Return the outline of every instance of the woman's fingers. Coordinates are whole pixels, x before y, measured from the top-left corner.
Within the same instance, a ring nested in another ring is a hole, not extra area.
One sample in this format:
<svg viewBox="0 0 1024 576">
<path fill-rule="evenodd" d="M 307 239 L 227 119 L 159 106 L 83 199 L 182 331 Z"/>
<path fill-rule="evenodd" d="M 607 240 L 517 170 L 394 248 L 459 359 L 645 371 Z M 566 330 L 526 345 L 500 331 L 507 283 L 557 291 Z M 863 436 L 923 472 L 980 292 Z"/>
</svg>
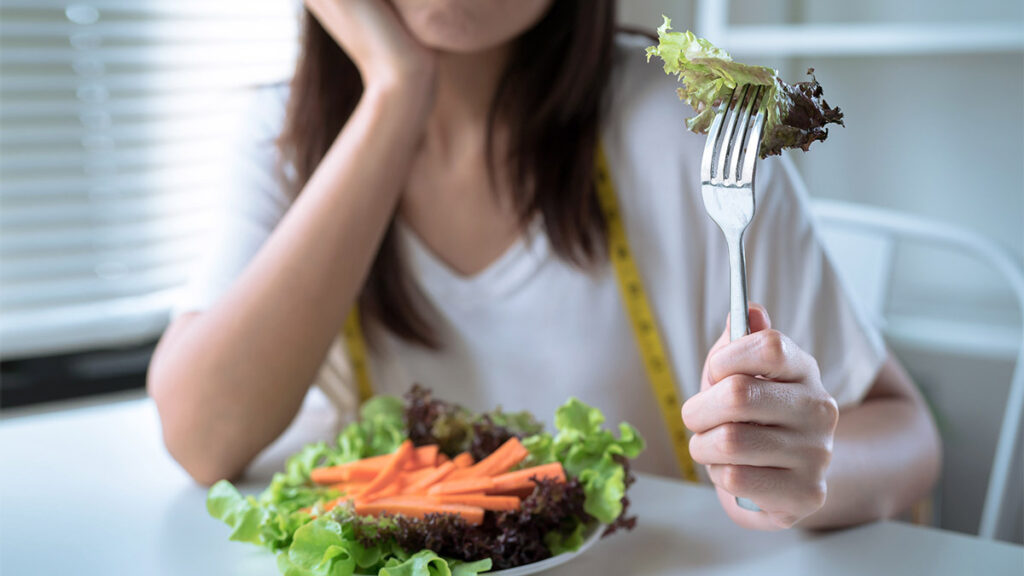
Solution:
<svg viewBox="0 0 1024 576">
<path fill-rule="evenodd" d="M 707 361 L 708 377 L 713 384 L 726 377 L 735 374 L 743 374 L 762 377 L 771 380 L 802 382 L 810 376 L 818 376 L 818 367 L 813 358 L 801 349 L 789 338 L 777 330 L 767 329 L 749 335 L 732 342 L 709 355 Z"/>
<path fill-rule="evenodd" d="M 304 0 L 305 6 L 327 32 L 347 54 L 359 70 L 367 89 L 375 85 L 388 86 L 395 83 L 420 82 L 432 81 L 434 66 L 434 55 L 413 38 L 390 2 L 383 0 Z"/>
<path fill-rule="evenodd" d="M 706 465 L 738 465 L 787 469 L 803 469 L 807 462 L 815 462 L 830 458 L 830 451 L 829 447 L 808 441 L 798 432 L 789 429 L 742 423 L 730 423 L 718 426 L 705 432 L 693 435 L 689 445 L 691 455 L 696 462 Z"/>
<path fill-rule="evenodd" d="M 743 375 L 732 375 L 687 400 L 682 409 L 682 417 L 687 428 L 696 433 L 701 433 L 725 423 L 742 422 L 794 428 L 806 423 L 808 416 L 816 413 L 811 404 L 815 399 L 800 390 L 800 384 L 774 382 Z"/>
<path fill-rule="evenodd" d="M 712 483 L 732 496 L 752 499 L 779 527 L 788 528 L 811 512 L 820 508 L 824 503 L 827 496 L 827 486 L 823 478 L 809 477 L 789 470 L 737 465 L 711 465 L 706 468 Z"/>
<path fill-rule="evenodd" d="M 831 460 L 834 432 L 838 418 L 836 401 L 823 389 L 816 361 L 782 333 L 771 328 L 770 320 L 762 307 L 752 304 L 749 315 L 751 333 L 732 342 L 728 341 L 729 325 L 706 359 L 700 392 L 684 404 L 682 414 L 685 424 L 695 433 L 690 442 L 690 452 L 695 461 L 706 465 L 724 506 L 733 514 L 750 514 L 738 508 L 732 496 L 748 498 L 758 505 L 777 526 L 788 527 L 821 507 L 825 497 L 825 475 Z"/>
</svg>

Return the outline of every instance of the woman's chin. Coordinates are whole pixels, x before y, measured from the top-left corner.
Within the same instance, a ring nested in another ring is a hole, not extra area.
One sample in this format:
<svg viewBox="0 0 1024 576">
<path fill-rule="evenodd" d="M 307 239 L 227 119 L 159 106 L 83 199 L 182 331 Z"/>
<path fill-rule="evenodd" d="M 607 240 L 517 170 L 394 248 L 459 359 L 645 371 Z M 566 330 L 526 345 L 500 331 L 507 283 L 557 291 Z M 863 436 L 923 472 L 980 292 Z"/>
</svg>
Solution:
<svg viewBox="0 0 1024 576">
<path fill-rule="evenodd" d="M 431 32 L 423 34 L 418 34 L 414 32 L 413 36 L 425 47 L 442 53 L 461 54 L 470 54 L 484 52 L 503 43 L 495 42 L 493 38 L 464 38 L 453 35 Z"/>
<path fill-rule="evenodd" d="M 504 44 L 519 36 L 539 21 L 547 12 L 552 0 L 394 0 L 394 5 L 412 35 L 424 46 L 438 51 L 464 54 L 485 51 Z"/>
</svg>

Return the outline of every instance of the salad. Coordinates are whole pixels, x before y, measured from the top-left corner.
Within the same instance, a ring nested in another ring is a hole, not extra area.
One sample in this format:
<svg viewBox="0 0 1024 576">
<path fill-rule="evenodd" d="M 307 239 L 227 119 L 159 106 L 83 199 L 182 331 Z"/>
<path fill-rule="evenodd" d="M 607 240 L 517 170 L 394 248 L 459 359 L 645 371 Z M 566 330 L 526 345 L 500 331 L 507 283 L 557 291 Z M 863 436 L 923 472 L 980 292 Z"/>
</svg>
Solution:
<svg viewBox="0 0 1024 576">
<path fill-rule="evenodd" d="M 760 154 L 762 158 L 780 153 L 783 148 L 800 148 L 806 152 L 813 142 L 827 139 L 827 124 L 843 125 L 843 114 L 839 108 L 831 108 L 823 98 L 823 91 L 813 74 L 813 68 L 807 70 L 812 80 L 789 85 L 780 79 L 776 70 L 768 67 L 743 64 L 733 61 L 729 54 L 690 32 L 671 32 L 671 19 L 663 16 L 663 24 L 658 29 L 659 45 L 647 48 L 647 59 L 658 55 L 664 62 L 664 69 L 667 74 L 675 75 L 683 84 L 678 90 L 680 99 L 685 101 L 699 113 L 686 121 L 688 128 L 697 133 L 707 133 L 714 119 L 716 104 L 728 97 L 738 85 L 755 85 L 768 87 L 765 97 L 767 106 Z"/>
<path fill-rule="evenodd" d="M 635 428 L 622 422 L 617 435 L 603 428 L 604 418 L 600 411 L 572 398 L 556 411 L 554 435 L 546 432 L 528 412 L 507 413 L 499 409 L 477 415 L 455 404 L 434 399 L 430 391 L 415 385 L 403 399 L 377 395 L 362 406 L 359 420 L 343 429 L 332 446 L 324 442 L 307 445 L 287 461 L 286 466 L 259 496 L 244 496 L 228 481 L 217 482 L 208 492 L 207 511 L 231 527 L 230 539 L 259 545 L 275 553 L 279 570 L 287 576 L 347 576 L 360 573 L 384 576 L 466 576 L 528 564 L 580 548 L 587 534 L 603 527 L 604 535 L 635 526 L 635 517 L 628 517 L 626 491 L 633 480 L 628 464 L 645 446 Z"/>
</svg>

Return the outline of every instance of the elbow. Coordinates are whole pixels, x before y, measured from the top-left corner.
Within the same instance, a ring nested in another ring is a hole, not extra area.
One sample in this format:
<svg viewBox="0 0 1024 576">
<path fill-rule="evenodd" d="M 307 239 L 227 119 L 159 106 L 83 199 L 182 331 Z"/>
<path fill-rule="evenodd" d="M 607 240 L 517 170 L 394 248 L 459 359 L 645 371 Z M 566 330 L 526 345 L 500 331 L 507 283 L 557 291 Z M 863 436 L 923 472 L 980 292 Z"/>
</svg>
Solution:
<svg viewBox="0 0 1024 576">
<path fill-rule="evenodd" d="M 193 375 L 186 374 L 178 367 L 186 365 L 179 360 L 169 356 L 169 351 L 157 348 L 147 374 L 147 392 L 155 403 L 159 416 L 165 448 L 192 479 L 204 486 L 209 486 L 222 479 L 232 479 L 241 474 L 247 463 L 227 448 L 227 444 L 213 427 L 210 418 L 205 417 L 201 408 L 202 401 L 194 392 L 202 387 L 186 385 L 197 383 Z"/>
<path fill-rule="evenodd" d="M 909 460 L 907 469 L 912 471 L 902 491 L 894 495 L 894 500 L 884 507 L 880 518 L 891 518 L 898 517 L 902 514 L 914 514 L 917 506 L 933 497 L 933 491 L 939 479 L 942 470 L 943 454 L 943 444 L 935 421 L 927 405 L 922 401 L 918 401 L 913 408 L 916 414 L 916 424 L 912 429 L 912 436 L 915 440 L 912 447 L 913 458 Z"/>
</svg>

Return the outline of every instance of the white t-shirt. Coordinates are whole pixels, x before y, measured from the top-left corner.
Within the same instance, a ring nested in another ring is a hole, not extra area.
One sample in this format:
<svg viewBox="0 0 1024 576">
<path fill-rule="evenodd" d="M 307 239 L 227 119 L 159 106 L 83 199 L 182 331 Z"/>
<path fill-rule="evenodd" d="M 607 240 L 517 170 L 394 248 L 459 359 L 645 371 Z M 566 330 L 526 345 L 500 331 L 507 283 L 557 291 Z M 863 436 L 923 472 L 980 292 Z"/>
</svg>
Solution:
<svg viewBox="0 0 1024 576">
<path fill-rule="evenodd" d="M 396 230 L 409 272 L 440 318 L 441 351 L 431 351 L 386 335 L 371 356 L 372 377 L 376 392 L 401 395 L 415 382 L 433 389 L 438 397 L 456 401 L 472 409 L 529 410 L 550 427 L 555 409 L 571 395 L 600 408 L 612 426 L 625 420 L 639 428 L 649 446 L 636 464 L 639 470 L 668 475 L 678 474 L 669 439 L 640 359 L 611 265 L 587 274 L 557 258 L 537 224 L 484 271 L 467 278 L 452 270 L 399 221 Z M 699 184 L 699 165 L 705 138 L 687 131 L 682 121 L 693 112 L 676 98 L 675 81 L 645 59 L 646 38 L 621 34 L 617 39 L 610 105 L 601 134 L 617 191 L 627 233 L 684 398 L 697 393 L 704 357 L 723 330 L 729 303 L 729 270 L 725 239 L 703 210 Z M 767 307 L 774 325 L 819 360 L 824 384 L 841 406 L 856 404 L 869 388 L 886 354 L 881 338 L 845 294 L 814 229 L 802 184 L 789 161 L 773 158 L 760 163 L 756 192 L 757 213 L 746 237 L 749 297 Z M 284 118 L 287 87 L 261 89 L 235 146 L 239 158 L 231 173 L 205 264 L 200 267 L 175 312 L 205 309 L 215 303 L 266 241 L 290 205 L 286 174 L 279 170 L 274 141 Z M 353 380 L 340 338 L 331 348 L 315 382 L 343 415 L 351 413 L 356 404 Z"/>
</svg>

